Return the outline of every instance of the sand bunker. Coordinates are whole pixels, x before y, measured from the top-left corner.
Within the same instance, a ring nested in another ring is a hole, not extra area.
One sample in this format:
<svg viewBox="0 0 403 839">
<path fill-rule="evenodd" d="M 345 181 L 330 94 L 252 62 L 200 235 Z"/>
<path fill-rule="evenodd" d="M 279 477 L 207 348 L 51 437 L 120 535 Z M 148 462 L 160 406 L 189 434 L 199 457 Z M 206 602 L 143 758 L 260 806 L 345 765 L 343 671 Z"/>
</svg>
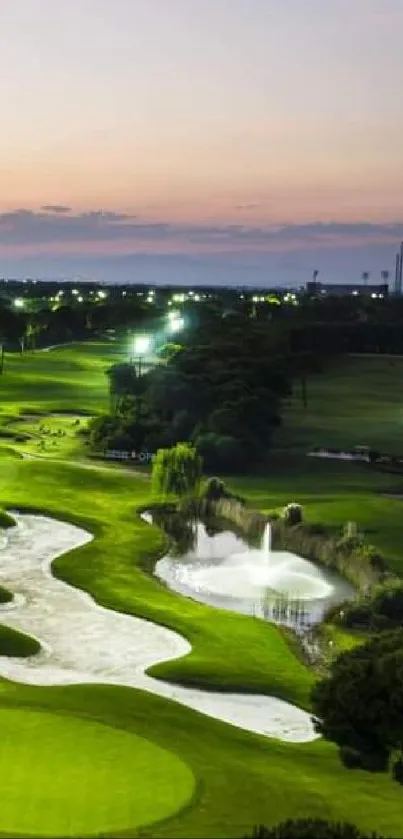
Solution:
<svg viewBox="0 0 403 839">
<path fill-rule="evenodd" d="M 218 693 L 174 685 L 147 676 L 145 672 L 151 665 L 184 656 L 192 650 L 189 643 L 177 633 L 144 620 L 101 608 L 90 596 L 53 577 L 49 566 L 56 557 L 91 541 L 93 536 L 83 529 L 43 516 L 13 514 L 18 525 L 7 532 L 6 541 L 0 545 L 0 582 L 16 595 L 13 604 L 0 608 L 0 622 L 38 638 L 42 646 L 41 653 L 27 659 L 0 657 L 0 675 L 15 681 L 33 685 L 53 685 L 83 683 L 106 683 L 139 688 L 172 700 L 209 716 L 249 731 L 291 742 L 306 742 L 318 738 L 308 713 L 277 698 L 258 695 Z"/>
</svg>

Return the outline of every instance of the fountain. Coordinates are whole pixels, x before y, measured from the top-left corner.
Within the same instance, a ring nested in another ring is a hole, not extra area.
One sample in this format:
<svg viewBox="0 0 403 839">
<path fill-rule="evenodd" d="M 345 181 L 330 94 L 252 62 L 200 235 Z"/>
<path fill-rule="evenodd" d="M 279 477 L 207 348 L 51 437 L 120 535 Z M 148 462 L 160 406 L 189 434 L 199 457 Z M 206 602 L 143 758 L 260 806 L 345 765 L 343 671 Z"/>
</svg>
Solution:
<svg viewBox="0 0 403 839">
<path fill-rule="evenodd" d="M 167 556 L 158 562 L 155 569 L 156 575 L 176 591 L 211 605 L 261 617 L 296 628 L 309 627 L 321 620 L 325 612 L 331 606 L 355 595 L 352 586 L 335 573 L 317 566 L 313 563 L 287 551 L 273 551 L 271 547 L 271 524 L 266 524 L 260 549 L 248 547 L 244 540 L 227 531 L 209 537 L 203 524 L 198 522 L 195 546 L 192 551 L 180 556 Z"/>
</svg>

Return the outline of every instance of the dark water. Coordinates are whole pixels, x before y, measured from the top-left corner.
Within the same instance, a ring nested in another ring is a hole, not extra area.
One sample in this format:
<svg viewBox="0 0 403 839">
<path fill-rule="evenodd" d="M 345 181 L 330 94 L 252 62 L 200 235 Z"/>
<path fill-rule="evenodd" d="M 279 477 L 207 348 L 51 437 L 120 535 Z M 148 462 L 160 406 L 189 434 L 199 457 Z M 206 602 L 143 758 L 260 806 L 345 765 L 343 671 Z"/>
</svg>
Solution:
<svg viewBox="0 0 403 839">
<path fill-rule="evenodd" d="M 300 633 L 308 631 L 316 624 L 320 622 L 329 608 L 355 596 L 355 589 L 336 572 L 324 568 L 288 552 L 270 550 L 270 531 L 267 527 L 260 547 L 249 545 L 247 541 L 229 530 L 211 523 L 183 520 L 173 517 L 164 517 L 159 513 L 153 517 L 150 513 L 145 517 L 165 530 L 173 541 L 173 546 L 169 554 L 156 563 L 155 575 L 178 593 L 215 607 L 254 616 L 289 626 Z"/>
</svg>

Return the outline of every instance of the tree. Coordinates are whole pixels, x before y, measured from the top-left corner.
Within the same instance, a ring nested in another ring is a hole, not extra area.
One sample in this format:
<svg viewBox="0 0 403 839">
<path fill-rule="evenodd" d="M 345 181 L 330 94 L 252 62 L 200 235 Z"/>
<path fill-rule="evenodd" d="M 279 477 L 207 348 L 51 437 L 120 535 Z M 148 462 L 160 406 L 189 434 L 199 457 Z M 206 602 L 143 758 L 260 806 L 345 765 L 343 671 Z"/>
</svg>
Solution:
<svg viewBox="0 0 403 839">
<path fill-rule="evenodd" d="M 318 682 L 313 688 L 312 697 L 316 728 L 323 736 L 344 748 L 354 749 L 361 758 L 361 767 L 369 769 L 386 769 L 392 751 L 403 748 L 403 628 L 380 634 L 361 646 L 340 655 L 332 664 L 330 676 Z"/>
<path fill-rule="evenodd" d="M 122 363 L 114 365 L 106 371 L 109 379 L 109 389 L 111 406 L 113 411 L 117 410 L 123 397 L 136 395 L 141 390 L 141 386 L 134 365 L 127 363 Z"/>
<path fill-rule="evenodd" d="M 378 834 L 374 833 L 361 832 L 355 825 L 347 822 L 331 822 L 321 819 L 311 818 L 305 819 L 289 819 L 270 828 L 263 826 L 255 827 L 250 837 L 250 839 L 383 839 Z M 249 839 L 247 836 L 243 839 Z"/>
<path fill-rule="evenodd" d="M 153 490 L 158 494 L 183 496 L 198 492 L 202 474 L 202 460 L 195 447 L 186 443 L 179 443 L 171 448 L 158 450 L 153 462 L 152 477 Z"/>
<path fill-rule="evenodd" d="M 303 518 L 303 512 L 302 507 L 299 503 L 291 502 L 283 510 L 283 519 L 286 524 L 292 526 L 296 525 L 302 522 Z"/>
</svg>

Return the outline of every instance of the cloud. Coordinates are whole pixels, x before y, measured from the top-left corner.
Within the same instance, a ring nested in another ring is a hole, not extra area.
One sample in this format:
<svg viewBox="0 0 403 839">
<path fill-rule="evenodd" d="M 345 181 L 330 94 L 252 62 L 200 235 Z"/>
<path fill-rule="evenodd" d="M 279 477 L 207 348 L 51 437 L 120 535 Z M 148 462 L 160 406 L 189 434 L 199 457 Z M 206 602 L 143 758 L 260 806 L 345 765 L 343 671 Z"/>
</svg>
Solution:
<svg viewBox="0 0 403 839">
<path fill-rule="evenodd" d="M 239 204 L 235 205 L 235 209 L 239 211 L 251 211 L 262 207 L 262 205 L 260 202 L 257 202 L 253 203 Z"/>
<path fill-rule="evenodd" d="M 53 252 L 67 250 L 70 254 L 87 252 L 95 255 L 99 252 L 106 253 L 109 247 L 111 253 L 143 251 L 210 253 L 251 253 L 255 252 L 284 253 L 299 250 L 357 247 L 373 244 L 396 246 L 402 237 L 403 225 L 399 222 L 392 224 L 317 222 L 302 224 L 273 225 L 233 224 L 189 224 L 165 222 L 149 222 L 127 214 L 101 210 L 76 213 L 63 205 L 48 206 L 37 211 L 22 209 L 0 214 L 0 251 L 4 254 L 11 252 L 19 253 L 49 249 Z"/>
<path fill-rule="evenodd" d="M 72 208 L 65 205 L 60 205 L 57 204 L 53 205 L 45 205 L 41 207 L 41 210 L 46 212 L 49 213 L 55 213 L 62 214 L 71 212 Z"/>
</svg>

